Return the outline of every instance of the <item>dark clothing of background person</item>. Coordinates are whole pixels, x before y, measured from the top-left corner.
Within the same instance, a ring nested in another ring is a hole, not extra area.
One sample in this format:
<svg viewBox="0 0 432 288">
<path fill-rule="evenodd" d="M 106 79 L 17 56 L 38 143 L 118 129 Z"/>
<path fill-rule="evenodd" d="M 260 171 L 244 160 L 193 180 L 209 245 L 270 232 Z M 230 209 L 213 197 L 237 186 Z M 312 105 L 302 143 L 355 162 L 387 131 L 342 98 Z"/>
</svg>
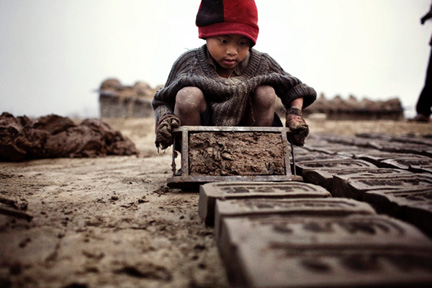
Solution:
<svg viewBox="0 0 432 288">
<path fill-rule="evenodd" d="M 432 48 L 431 51 L 428 65 L 426 75 L 425 83 L 417 102 L 416 107 L 417 116 L 413 119 L 420 122 L 428 122 L 431 114 L 432 100 Z M 422 25 L 428 20 L 432 18 L 432 4 L 429 11 L 429 12 L 422 17 L 421 20 Z M 432 37 L 429 44 L 432 46 Z"/>
<path fill-rule="evenodd" d="M 432 48 L 427 69 L 425 83 L 417 102 L 416 107 L 417 114 L 425 116 L 425 120 L 428 121 L 431 114 L 432 100 Z"/>
</svg>

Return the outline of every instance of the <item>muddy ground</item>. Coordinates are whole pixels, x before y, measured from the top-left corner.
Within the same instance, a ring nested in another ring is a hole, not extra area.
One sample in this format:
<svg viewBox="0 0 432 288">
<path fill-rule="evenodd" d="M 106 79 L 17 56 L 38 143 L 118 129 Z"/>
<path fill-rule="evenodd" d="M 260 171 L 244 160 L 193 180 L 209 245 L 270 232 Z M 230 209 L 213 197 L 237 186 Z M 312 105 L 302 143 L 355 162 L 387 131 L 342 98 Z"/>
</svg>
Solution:
<svg viewBox="0 0 432 288">
<path fill-rule="evenodd" d="M 132 140 L 140 152 L 140 156 L 113 156 L 101 158 L 57 159 L 47 159 L 13 163 L 0 163 L 0 197 L 13 199 L 16 205 L 27 207 L 26 213 L 33 217 L 31 221 L 10 216 L 0 215 L 0 287 L 229 287 L 213 237 L 213 229 L 205 227 L 197 212 L 198 193 L 166 188 L 166 179 L 171 176 L 171 149 L 159 154 L 154 146 L 153 119 L 103 119 L 110 125 Z M 350 135 L 361 132 L 374 132 L 400 135 L 408 133 L 432 134 L 432 123 L 421 124 L 387 121 L 372 122 L 328 121 L 321 119 L 309 119 L 312 133 L 323 132 Z"/>
</svg>

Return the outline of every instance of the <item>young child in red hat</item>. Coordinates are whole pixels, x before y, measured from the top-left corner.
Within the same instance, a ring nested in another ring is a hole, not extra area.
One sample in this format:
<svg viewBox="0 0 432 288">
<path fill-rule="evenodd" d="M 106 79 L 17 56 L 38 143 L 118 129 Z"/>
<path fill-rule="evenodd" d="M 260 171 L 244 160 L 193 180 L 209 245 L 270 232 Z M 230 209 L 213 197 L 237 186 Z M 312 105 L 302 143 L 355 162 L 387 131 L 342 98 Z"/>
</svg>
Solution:
<svg viewBox="0 0 432 288">
<path fill-rule="evenodd" d="M 301 111 L 316 100 L 316 91 L 284 71 L 276 61 L 267 54 L 259 52 L 252 48 L 256 43 L 259 31 L 257 9 L 254 0 L 202 0 L 197 14 L 196 21 L 200 38 L 206 40 L 206 44 L 201 47 L 187 52 L 180 56 L 173 65 L 165 86 L 155 94 L 152 104 L 155 112 L 156 122 L 156 146 L 165 149 L 174 143 L 171 130 L 181 125 L 224 126 L 283 126 L 279 117 L 275 112 L 275 101 L 278 96 L 286 109 L 286 126 L 295 133 L 294 144 L 302 146 L 309 130 Z"/>
</svg>

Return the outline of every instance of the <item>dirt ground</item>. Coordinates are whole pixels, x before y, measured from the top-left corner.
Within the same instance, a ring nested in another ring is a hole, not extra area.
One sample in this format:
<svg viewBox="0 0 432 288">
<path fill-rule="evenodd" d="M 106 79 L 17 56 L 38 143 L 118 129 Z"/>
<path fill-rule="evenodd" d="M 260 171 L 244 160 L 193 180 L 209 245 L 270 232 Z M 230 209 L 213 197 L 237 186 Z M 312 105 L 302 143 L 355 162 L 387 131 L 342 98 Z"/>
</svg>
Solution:
<svg viewBox="0 0 432 288">
<path fill-rule="evenodd" d="M 0 287 L 229 287 L 213 236 L 213 229 L 206 227 L 198 216 L 198 194 L 194 192 L 184 192 L 166 187 L 166 179 L 171 176 L 171 149 L 158 153 L 154 145 L 154 124 L 152 119 L 103 119 L 112 127 L 131 139 L 140 151 L 140 156 L 113 156 L 101 158 L 59 159 L 47 159 L 13 163 L 0 163 L 0 197 L 13 199 L 16 205 L 27 207 L 26 213 L 33 217 L 31 221 L 15 217 L 0 215 Z M 317 117 L 308 120 L 312 133 L 332 133 L 350 135 L 361 132 L 396 134 L 414 133 L 419 135 L 432 134 L 432 123 L 422 124 L 388 121 L 371 122 L 325 121 Z"/>
</svg>

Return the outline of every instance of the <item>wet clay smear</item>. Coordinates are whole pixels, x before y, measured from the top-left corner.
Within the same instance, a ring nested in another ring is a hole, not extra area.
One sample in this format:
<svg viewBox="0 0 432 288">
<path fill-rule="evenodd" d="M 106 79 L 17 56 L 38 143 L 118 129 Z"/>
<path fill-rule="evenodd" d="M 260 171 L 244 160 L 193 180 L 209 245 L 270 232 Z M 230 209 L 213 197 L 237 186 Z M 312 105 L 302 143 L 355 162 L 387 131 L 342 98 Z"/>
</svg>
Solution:
<svg viewBox="0 0 432 288">
<path fill-rule="evenodd" d="M 228 176 L 239 175 L 243 176 L 254 175 L 285 175 L 285 144 L 282 142 L 281 133 L 243 132 L 201 132 L 189 134 L 189 163 L 190 175 Z"/>
</svg>

